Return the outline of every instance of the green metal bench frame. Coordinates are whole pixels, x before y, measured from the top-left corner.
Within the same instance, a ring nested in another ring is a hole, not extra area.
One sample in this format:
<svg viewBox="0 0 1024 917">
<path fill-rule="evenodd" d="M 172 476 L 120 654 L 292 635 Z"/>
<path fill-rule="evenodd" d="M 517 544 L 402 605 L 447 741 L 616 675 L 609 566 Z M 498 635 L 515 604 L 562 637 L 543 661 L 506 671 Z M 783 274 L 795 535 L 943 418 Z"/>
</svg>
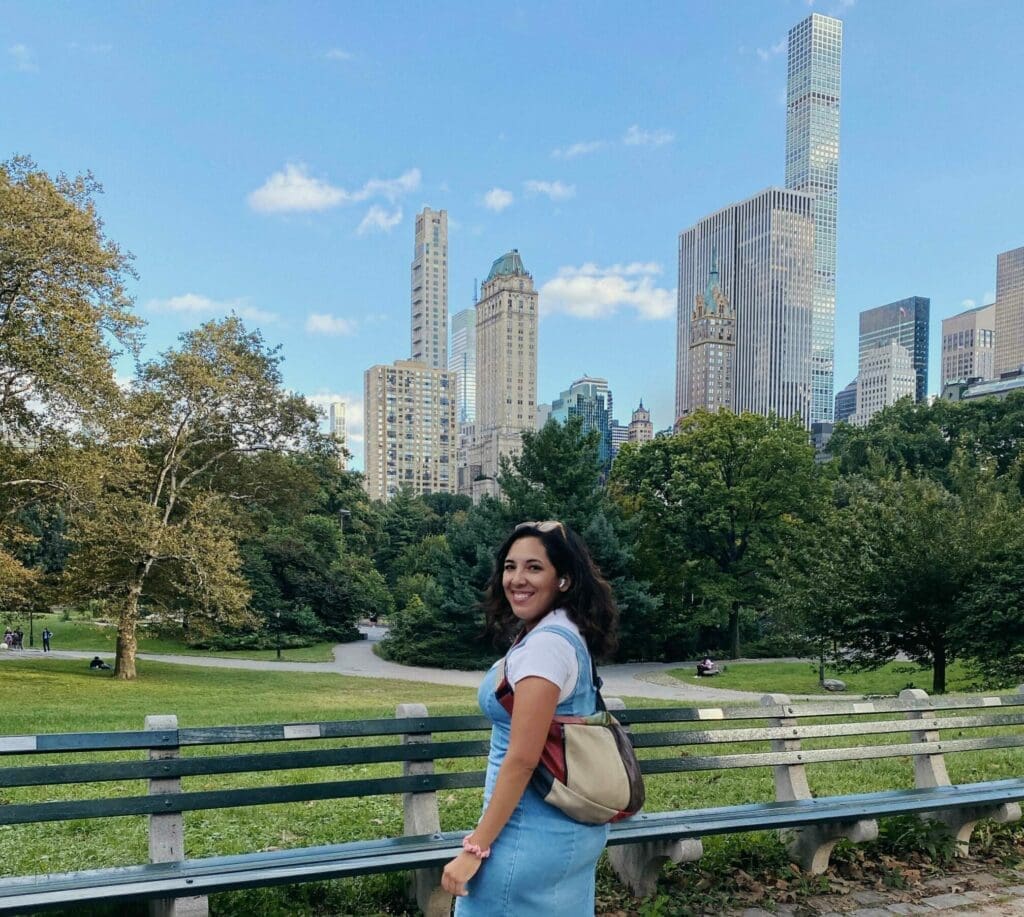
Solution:
<svg viewBox="0 0 1024 917">
<path fill-rule="evenodd" d="M 423 705 L 401 705 L 396 719 L 257 726 L 178 728 L 174 717 L 149 717 L 144 731 L 0 737 L 0 788 L 128 780 L 149 780 L 148 795 L 0 805 L 0 825 L 133 815 L 150 816 L 150 864 L 59 874 L 0 879 L 0 914 L 66 907 L 76 902 L 151 899 L 155 914 L 205 914 L 207 894 L 249 887 L 293 883 L 400 870 L 414 870 L 414 895 L 427 917 L 448 913 L 452 899 L 439 887 L 440 867 L 459 850 L 465 831 L 440 832 L 436 791 L 483 786 L 484 772 L 434 773 L 434 760 L 484 757 L 487 739 L 434 740 L 435 735 L 490 730 L 483 716 L 429 717 Z M 1024 685 L 1015 695 L 929 698 L 923 691 L 905 691 L 896 699 L 791 703 L 782 695 L 767 695 L 760 706 L 616 710 L 629 727 L 647 776 L 754 767 L 773 768 L 777 801 L 641 815 L 612 825 L 608 854 L 614 868 L 636 894 L 651 893 L 662 864 L 699 858 L 704 836 L 762 829 L 783 830 L 794 860 L 813 873 L 825 870 L 832 847 L 842 836 L 865 841 L 877 835 L 877 817 L 912 813 L 934 820 L 954 837 L 963 853 L 978 818 L 1019 819 L 1024 777 L 950 786 L 944 754 L 1024 746 L 1024 713 Z M 405 837 L 197 859 L 185 859 L 182 813 L 195 810 L 400 793 L 404 797 Z M 858 761 L 894 757 L 913 758 L 915 788 L 814 798 L 807 777 L 806 766 L 829 761 Z M 182 777 L 401 761 L 402 776 L 324 781 L 255 788 L 181 792 Z M 306 740 L 369 739 L 400 736 L 400 744 L 181 757 L 183 747 Z M 141 750 L 148 750 L 150 759 L 5 766 L 13 756 Z M 984 736 L 941 740 L 940 730 L 988 730 Z M 802 741 L 850 740 L 857 744 L 805 749 Z M 735 746 L 728 754 L 696 754 L 702 747 Z"/>
</svg>

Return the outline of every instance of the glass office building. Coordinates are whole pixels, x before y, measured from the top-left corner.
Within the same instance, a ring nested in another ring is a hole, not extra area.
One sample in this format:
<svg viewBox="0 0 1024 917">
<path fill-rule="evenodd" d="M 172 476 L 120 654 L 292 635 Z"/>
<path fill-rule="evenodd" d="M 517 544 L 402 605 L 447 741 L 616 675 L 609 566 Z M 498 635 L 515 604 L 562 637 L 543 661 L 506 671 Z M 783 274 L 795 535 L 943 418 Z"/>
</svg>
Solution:
<svg viewBox="0 0 1024 917">
<path fill-rule="evenodd" d="M 451 318 L 451 338 L 448 359 L 448 370 L 455 374 L 457 382 L 457 420 L 459 424 L 473 423 L 475 419 L 476 397 L 476 308 L 469 308 L 459 312 Z"/>
<path fill-rule="evenodd" d="M 836 294 L 836 253 L 841 71 L 843 25 L 840 19 L 814 13 L 789 30 L 788 43 L 786 156 L 785 187 L 814 195 L 815 264 L 814 275 L 812 397 L 811 421 L 830 421 L 833 417 L 835 314 Z"/>
<path fill-rule="evenodd" d="M 599 459 L 604 467 L 609 467 L 613 456 L 612 428 L 613 424 L 613 401 L 607 380 L 603 378 L 585 376 L 575 381 L 552 402 L 550 417 L 564 424 L 572 417 L 581 417 L 583 432 L 598 431 L 600 437 L 599 444 Z"/>
<path fill-rule="evenodd" d="M 910 354 L 915 373 L 915 401 L 924 402 L 927 396 L 928 360 L 928 346 L 930 319 L 930 298 L 914 296 L 861 312 L 859 319 L 859 366 L 863 366 L 867 355 L 873 350 L 895 341 L 904 347 Z"/>
<path fill-rule="evenodd" d="M 695 365 L 691 331 L 692 315 L 696 295 L 704 290 L 713 268 L 717 268 L 719 286 L 735 315 L 735 352 L 732 359 L 731 410 L 766 415 L 773 413 L 786 418 L 798 416 L 811 428 L 812 336 L 814 272 L 814 199 L 808 193 L 772 188 L 708 216 L 680 234 L 677 330 L 676 419 L 709 406 L 698 397 L 699 387 L 694 385 Z"/>
</svg>

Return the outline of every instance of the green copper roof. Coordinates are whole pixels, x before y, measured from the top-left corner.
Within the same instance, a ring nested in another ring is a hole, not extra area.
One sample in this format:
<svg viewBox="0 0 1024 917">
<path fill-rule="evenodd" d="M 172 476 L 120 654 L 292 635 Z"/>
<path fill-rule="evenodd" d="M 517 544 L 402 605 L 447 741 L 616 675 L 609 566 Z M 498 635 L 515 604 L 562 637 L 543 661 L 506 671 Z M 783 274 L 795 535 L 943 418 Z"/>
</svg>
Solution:
<svg viewBox="0 0 1024 917">
<path fill-rule="evenodd" d="M 514 249 L 494 261 L 494 262 L 487 278 L 487 282 L 499 276 L 515 276 L 527 274 L 518 250 Z"/>
</svg>

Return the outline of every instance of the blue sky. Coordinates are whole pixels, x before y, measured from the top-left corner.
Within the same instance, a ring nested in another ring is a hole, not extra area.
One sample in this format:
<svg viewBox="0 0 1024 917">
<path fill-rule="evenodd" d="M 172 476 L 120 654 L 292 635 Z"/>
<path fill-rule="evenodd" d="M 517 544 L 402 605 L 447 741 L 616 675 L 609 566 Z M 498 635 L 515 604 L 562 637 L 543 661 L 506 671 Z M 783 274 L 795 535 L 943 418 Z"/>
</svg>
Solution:
<svg viewBox="0 0 1024 917">
<path fill-rule="evenodd" d="M 838 252 L 836 388 L 855 376 L 858 311 L 913 294 L 932 298 L 931 392 L 937 388 L 939 319 L 994 297 L 996 252 L 1024 245 L 1024 5 L 1017 0 L 738 0 L 730 2 L 329 3 L 0 2 L 0 156 L 27 153 L 49 172 L 92 170 L 106 189 L 99 205 L 109 234 L 135 255 L 137 308 L 147 322 L 150 354 L 169 346 L 184 329 L 234 309 L 283 348 L 286 384 L 322 402 L 335 395 L 351 402 L 354 465 L 362 466 L 361 377 L 367 366 L 409 356 L 409 277 L 415 213 L 425 205 L 450 212 L 450 313 L 471 305 L 474 283 L 504 251 L 518 247 L 541 292 L 538 398 L 548 402 L 583 373 L 608 377 L 622 422 L 642 396 L 660 429 L 674 420 L 676 234 L 708 213 L 783 180 L 786 32 L 812 11 L 838 15 L 845 23 Z"/>
</svg>

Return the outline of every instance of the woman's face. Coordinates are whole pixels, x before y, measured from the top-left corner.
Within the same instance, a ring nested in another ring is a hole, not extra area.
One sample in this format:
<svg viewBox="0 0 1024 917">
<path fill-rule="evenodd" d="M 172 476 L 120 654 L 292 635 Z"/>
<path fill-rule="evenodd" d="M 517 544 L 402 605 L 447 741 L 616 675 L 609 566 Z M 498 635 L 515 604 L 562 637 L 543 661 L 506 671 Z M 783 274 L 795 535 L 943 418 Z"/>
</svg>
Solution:
<svg viewBox="0 0 1024 917">
<path fill-rule="evenodd" d="M 515 616 L 528 625 L 534 623 L 555 606 L 561 592 L 558 575 L 549 558 L 543 542 L 535 536 L 526 536 L 515 541 L 509 550 L 504 563 L 502 583 L 505 595 Z"/>
</svg>

